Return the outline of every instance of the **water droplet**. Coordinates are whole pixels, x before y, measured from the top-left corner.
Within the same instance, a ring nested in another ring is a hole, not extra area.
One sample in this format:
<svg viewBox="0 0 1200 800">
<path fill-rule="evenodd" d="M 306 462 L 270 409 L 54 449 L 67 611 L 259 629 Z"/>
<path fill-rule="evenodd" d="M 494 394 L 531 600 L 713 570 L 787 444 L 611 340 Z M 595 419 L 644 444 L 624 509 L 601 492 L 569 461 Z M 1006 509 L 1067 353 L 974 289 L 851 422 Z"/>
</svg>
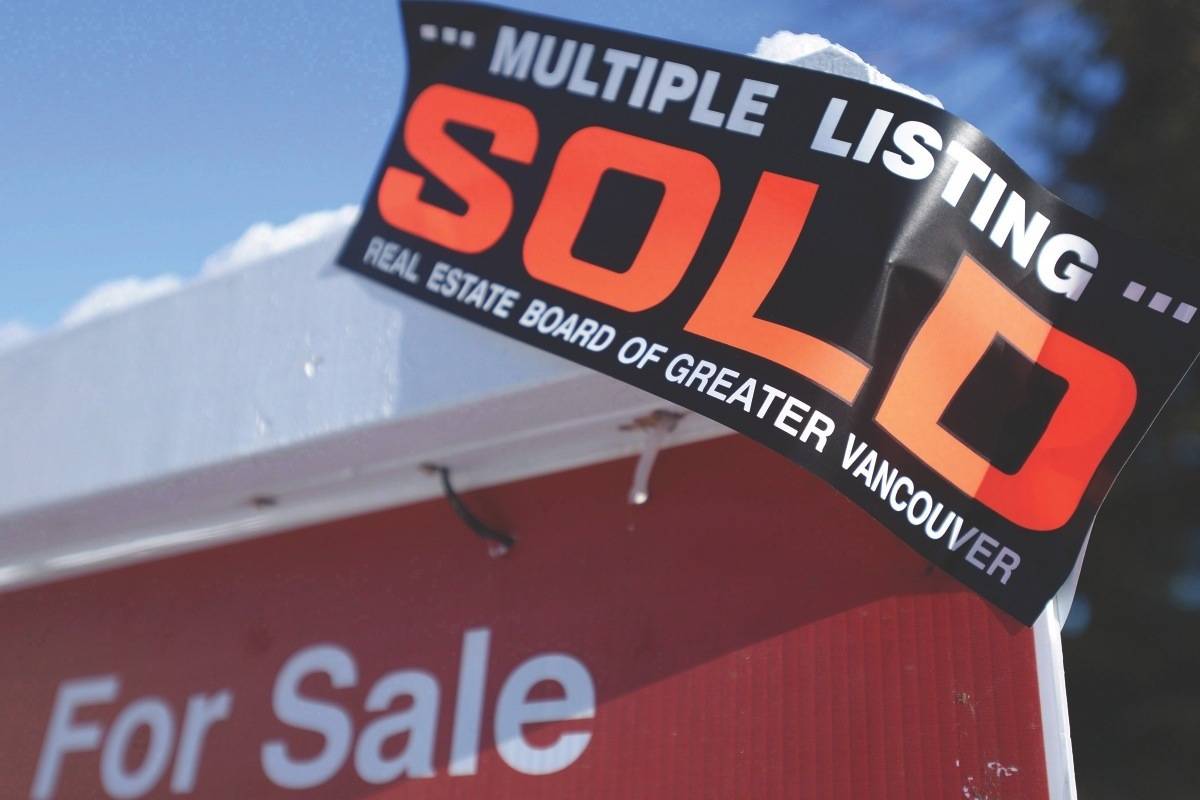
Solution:
<svg viewBox="0 0 1200 800">
<path fill-rule="evenodd" d="M 263 437 L 267 436 L 271 430 L 271 421 L 259 411 L 256 410 L 255 415 L 255 429 L 258 436 Z"/>
</svg>

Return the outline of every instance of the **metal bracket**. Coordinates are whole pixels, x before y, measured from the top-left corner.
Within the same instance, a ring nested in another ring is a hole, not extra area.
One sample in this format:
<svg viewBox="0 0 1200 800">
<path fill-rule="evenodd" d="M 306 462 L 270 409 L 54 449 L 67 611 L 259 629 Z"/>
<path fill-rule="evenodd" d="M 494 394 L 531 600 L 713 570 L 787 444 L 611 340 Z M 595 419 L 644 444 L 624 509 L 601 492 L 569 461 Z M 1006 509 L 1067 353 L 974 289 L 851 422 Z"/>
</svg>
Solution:
<svg viewBox="0 0 1200 800">
<path fill-rule="evenodd" d="M 491 527 L 478 518 L 465 504 L 455 491 L 450 480 L 450 469 L 442 465 L 428 463 L 420 466 L 426 473 L 439 475 L 444 494 L 453 511 L 474 534 L 489 542 L 488 554 L 494 558 L 506 555 L 515 544 L 515 539 L 508 534 Z"/>
<path fill-rule="evenodd" d="M 632 483 L 628 496 L 629 502 L 634 505 L 642 505 L 649 501 L 649 480 L 658 452 L 662 447 L 668 435 L 674 431 L 684 413 L 660 409 L 620 426 L 622 431 L 641 431 L 644 437 L 643 447 L 635 467 Z"/>
</svg>

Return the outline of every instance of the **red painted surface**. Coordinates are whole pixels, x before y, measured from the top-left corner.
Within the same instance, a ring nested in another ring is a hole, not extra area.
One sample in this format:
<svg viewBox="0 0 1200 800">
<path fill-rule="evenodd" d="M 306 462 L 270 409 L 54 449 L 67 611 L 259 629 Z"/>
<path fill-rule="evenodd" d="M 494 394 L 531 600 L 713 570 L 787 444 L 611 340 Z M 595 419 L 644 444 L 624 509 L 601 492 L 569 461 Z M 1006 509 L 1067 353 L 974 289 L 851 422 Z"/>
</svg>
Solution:
<svg viewBox="0 0 1200 800">
<path fill-rule="evenodd" d="M 177 726 L 190 693 L 233 690 L 234 712 L 208 735 L 193 796 L 211 798 L 801 798 L 1039 798 L 1047 794 L 1032 633 L 937 572 L 861 511 L 806 473 L 739 436 L 665 451 L 654 470 L 650 504 L 634 508 L 625 502 L 633 463 L 624 460 L 476 492 L 466 498 L 480 516 L 513 532 L 520 541 L 508 558 L 493 560 L 441 500 L 421 503 L 66 582 L 0 595 L 0 708 L 0 797 L 28 797 L 58 685 L 65 679 L 115 672 L 122 680 L 119 700 L 77 713 L 108 728 L 123 707 L 140 696 L 158 695 L 173 708 Z M 360 674 L 356 688 L 334 689 L 320 676 L 303 684 L 306 692 L 353 709 L 358 731 L 377 715 L 361 710 L 370 685 L 392 669 L 419 668 L 434 674 L 441 686 L 434 777 L 374 787 L 356 777 L 352 756 L 330 782 L 299 793 L 273 787 L 259 762 L 263 742 L 283 737 L 298 753 L 316 754 L 323 740 L 283 725 L 271 710 L 272 687 L 283 663 L 298 650 L 318 642 L 337 643 L 353 654 Z M 503 677 L 530 655 L 566 652 L 585 664 L 597 689 L 595 718 L 526 730 L 532 743 L 550 743 L 561 731 L 591 731 L 589 746 L 575 763 L 549 776 L 520 775 L 491 748 L 491 715 Z M 478 775 L 450 778 L 446 773 L 462 635 L 479 626 L 492 630 Z M 100 798 L 99 753 L 67 754 L 55 797 Z M 170 769 L 147 796 L 168 797 Z M 128 751 L 129 768 L 137 767 L 147 736 Z"/>
</svg>

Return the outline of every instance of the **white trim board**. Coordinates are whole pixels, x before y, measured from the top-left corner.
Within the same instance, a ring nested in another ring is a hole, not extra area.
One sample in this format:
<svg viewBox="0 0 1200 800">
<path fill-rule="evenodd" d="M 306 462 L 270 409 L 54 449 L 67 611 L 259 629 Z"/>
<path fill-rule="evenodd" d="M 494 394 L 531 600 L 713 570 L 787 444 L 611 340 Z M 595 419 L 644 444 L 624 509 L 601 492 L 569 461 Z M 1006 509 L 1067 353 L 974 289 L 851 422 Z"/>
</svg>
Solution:
<svg viewBox="0 0 1200 800">
<path fill-rule="evenodd" d="M 643 450 L 644 434 L 621 427 L 655 410 L 678 408 L 599 375 L 582 373 L 557 382 L 384 424 L 344 431 L 265 454 L 248 456 L 69 501 L 47 505 L 0 518 L 0 589 L 13 588 L 162 557 L 327 520 L 401 505 L 441 495 L 440 483 L 420 468 L 429 462 L 452 466 L 456 488 L 464 490 L 500 484 L 636 454 Z M 665 444 L 672 447 L 731 433 L 727 428 L 698 415 L 685 413 Z"/>
</svg>

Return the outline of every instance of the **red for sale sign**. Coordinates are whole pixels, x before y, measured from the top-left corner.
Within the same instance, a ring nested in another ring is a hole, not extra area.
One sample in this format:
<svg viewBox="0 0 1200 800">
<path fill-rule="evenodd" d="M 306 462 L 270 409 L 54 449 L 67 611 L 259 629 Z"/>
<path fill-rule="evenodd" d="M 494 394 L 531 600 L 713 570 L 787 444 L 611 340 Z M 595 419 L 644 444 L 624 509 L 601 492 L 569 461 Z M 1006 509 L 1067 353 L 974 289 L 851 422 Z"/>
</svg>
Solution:
<svg viewBox="0 0 1200 800">
<path fill-rule="evenodd" d="M 1033 632 L 930 565 L 852 502 L 780 457 L 738 436 L 663 452 L 655 469 L 655 500 L 642 507 L 625 503 L 631 464 L 618 461 L 472 493 L 471 507 L 515 533 L 519 545 L 504 559 L 490 559 L 444 501 L 437 500 L 336 521 L 168 560 L 0 595 L 0 708 L 1 796 L 44 798 L 440 798 L 1035 798 L 1049 795 Z"/>
</svg>

